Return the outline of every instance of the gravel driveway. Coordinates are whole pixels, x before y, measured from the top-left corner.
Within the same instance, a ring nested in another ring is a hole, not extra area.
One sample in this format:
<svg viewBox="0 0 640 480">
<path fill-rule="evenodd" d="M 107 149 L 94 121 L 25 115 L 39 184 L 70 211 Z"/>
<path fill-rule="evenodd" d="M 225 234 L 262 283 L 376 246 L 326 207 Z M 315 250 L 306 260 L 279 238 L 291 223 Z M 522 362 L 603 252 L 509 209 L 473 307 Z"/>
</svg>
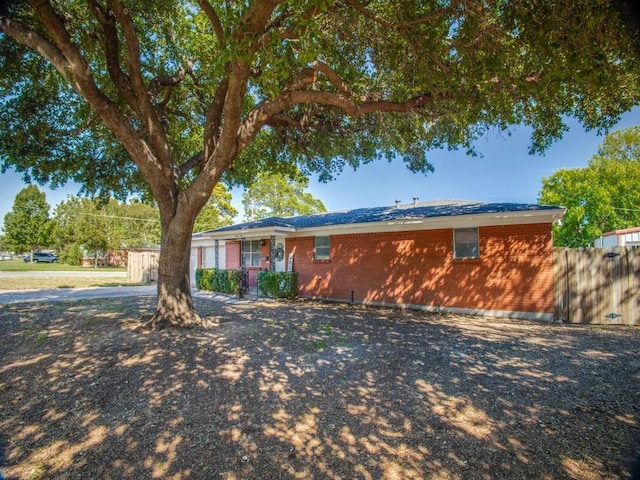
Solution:
<svg viewBox="0 0 640 480">
<path fill-rule="evenodd" d="M 225 303 L 196 298 L 199 310 L 218 323 L 213 329 L 135 333 L 139 317 L 153 307 L 152 297 L 0 306 L 0 471 L 7 478 L 48 478 L 293 479 L 623 479 L 640 443 L 640 328 L 584 327 L 316 303 Z"/>
</svg>

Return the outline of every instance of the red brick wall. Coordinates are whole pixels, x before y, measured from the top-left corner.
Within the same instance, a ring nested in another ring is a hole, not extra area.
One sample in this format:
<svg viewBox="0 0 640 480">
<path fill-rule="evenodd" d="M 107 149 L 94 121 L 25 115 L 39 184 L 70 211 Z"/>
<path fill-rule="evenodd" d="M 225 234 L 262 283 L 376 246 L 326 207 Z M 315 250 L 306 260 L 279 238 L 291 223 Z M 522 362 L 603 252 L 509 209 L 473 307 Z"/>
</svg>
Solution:
<svg viewBox="0 0 640 480">
<path fill-rule="evenodd" d="M 225 254 L 225 269 L 240 269 L 240 241 L 236 241 L 232 242 L 228 240 L 225 244 L 226 251 Z"/>
<path fill-rule="evenodd" d="M 553 249 L 550 224 L 534 224 L 480 227 L 480 259 L 453 259 L 453 229 L 448 229 L 331 236 L 331 261 L 313 261 L 314 237 L 286 239 L 287 254 L 294 252 L 294 270 L 299 272 L 299 295 L 349 300 L 360 302 L 377 302 L 524 312 L 553 313 Z"/>
</svg>

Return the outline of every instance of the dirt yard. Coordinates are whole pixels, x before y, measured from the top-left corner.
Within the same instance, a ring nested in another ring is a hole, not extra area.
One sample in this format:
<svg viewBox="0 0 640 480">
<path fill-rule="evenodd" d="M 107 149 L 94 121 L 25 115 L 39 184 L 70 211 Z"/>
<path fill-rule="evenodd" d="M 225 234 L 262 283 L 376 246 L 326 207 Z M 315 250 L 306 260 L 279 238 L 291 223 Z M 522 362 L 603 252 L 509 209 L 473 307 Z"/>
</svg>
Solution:
<svg viewBox="0 0 640 480">
<path fill-rule="evenodd" d="M 135 333 L 141 315 L 151 312 L 152 297 L 0 306 L 0 473 L 6 479 L 446 479 L 624 479 L 640 444 L 640 329 L 624 327 L 581 327 L 517 321 L 434 315 L 417 312 L 315 303 L 224 303 L 198 299 L 198 309 L 218 324 L 213 329 Z"/>
</svg>

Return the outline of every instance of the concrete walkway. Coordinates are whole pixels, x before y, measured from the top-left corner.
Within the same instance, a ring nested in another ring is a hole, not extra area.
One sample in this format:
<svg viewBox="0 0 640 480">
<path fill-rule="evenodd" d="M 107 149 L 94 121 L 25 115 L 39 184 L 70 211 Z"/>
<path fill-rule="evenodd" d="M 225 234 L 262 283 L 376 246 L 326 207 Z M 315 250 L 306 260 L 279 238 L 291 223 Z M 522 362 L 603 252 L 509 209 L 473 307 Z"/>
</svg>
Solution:
<svg viewBox="0 0 640 480">
<path fill-rule="evenodd" d="M 70 300 L 76 300 L 96 298 L 113 298 L 133 296 L 155 296 L 157 292 L 157 285 L 152 285 L 148 286 L 135 286 L 101 287 L 45 289 L 31 290 L 0 291 L 0 306 L 10 304 L 30 302 L 50 302 Z M 191 292 L 194 297 L 206 298 L 227 303 L 249 303 L 256 300 L 256 296 L 248 296 L 244 298 L 239 298 L 235 296 L 202 291 L 195 289 Z"/>
<path fill-rule="evenodd" d="M 42 302 L 96 298 L 105 298 L 131 296 L 155 295 L 157 290 L 157 285 L 150 286 L 138 286 L 132 287 L 128 286 L 118 287 L 102 287 L 68 288 L 27 290 L 0 291 L 0 305 L 4 305 L 13 303 L 34 302 Z"/>
</svg>

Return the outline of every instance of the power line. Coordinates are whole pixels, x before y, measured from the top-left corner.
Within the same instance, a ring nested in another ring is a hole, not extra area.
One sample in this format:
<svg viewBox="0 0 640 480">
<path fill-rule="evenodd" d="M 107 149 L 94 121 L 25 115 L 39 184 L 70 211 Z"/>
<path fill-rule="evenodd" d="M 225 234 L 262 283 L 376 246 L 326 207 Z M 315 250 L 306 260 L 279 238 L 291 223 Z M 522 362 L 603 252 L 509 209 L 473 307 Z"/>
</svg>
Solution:
<svg viewBox="0 0 640 480">
<path fill-rule="evenodd" d="M 625 208 L 611 207 L 615 210 L 628 211 L 640 212 L 640 209 Z"/>
<path fill-rule="evenodd" d="M 115 215 L 96 214 L 88 213 L 83 213 L 74 212 L 67 214 L 73 216 L 73 215 L 80 216 L 90 216 L 102 218 L 124 219 L 138 221 L 149 222 L 153 222 L 160 223 L 160 220 L 156 219 L 148 219 L 132 217 L 119 216 Z"/>
</svg>

